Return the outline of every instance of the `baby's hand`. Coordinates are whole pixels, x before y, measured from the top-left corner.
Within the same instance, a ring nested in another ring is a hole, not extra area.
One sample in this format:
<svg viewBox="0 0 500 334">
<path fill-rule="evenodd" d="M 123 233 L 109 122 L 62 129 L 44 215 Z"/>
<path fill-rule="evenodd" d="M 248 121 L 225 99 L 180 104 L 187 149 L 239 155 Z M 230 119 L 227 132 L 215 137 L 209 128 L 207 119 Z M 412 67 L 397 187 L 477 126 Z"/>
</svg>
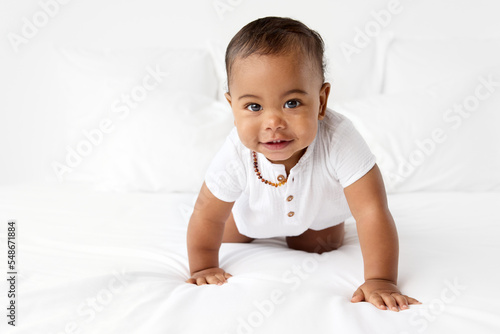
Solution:
<svg viewBox="0 0 500 334">
<path fill-rule="evenodd" d="M 386 311 L 386 305 L 391 311 L 399 312 L 398 305 L 403 310 L 409 308 L 408 304 L 420 304 L 422 303 L 413 298 L 402 294 L 394 283 L 390 281 L 381 279 L 375 279 L 371 280 L 368 280 L 355 291 L 351 300 L 354 303 L 364 301 L 370 302 L 378 308 Z"/>
<path fill-rule="evenodd" d="M 221 268 L 213 267 L 215 268 L 210 268 L 198 271 L 192 274 L 192 277 L 184 282 L 198 285 L 213 284 L 221 285 L 227 282 L 227 278 L 232 277 L 232 275 L 226 272 Z"/>
</svg>

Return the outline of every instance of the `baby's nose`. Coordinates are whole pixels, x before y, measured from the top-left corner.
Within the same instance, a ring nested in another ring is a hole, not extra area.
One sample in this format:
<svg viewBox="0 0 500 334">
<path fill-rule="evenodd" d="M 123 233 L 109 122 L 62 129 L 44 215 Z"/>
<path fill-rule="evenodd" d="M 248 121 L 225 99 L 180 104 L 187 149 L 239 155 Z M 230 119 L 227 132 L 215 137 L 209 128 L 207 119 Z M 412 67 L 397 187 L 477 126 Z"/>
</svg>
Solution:
<svg viewBox="0 0 500 334">
<path fill-rule="evenodd" d="M 284 116 L 282 111 L 278 110 L 268 110 L 268 112 L 266 116 L 265 117 L 264 125 L 266 129 L 270 129 L 274 130 L 278 128 L 284 128 L 286 123 L 285 120 Z"/>
</svg>

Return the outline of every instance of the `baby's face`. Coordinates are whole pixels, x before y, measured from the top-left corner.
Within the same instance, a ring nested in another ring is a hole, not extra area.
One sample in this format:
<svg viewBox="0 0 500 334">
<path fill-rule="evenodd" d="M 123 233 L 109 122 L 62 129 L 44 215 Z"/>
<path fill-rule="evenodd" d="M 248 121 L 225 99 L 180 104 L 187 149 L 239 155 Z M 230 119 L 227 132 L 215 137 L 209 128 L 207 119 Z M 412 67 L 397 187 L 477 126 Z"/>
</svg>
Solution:
<svg viewBox="0 0 500 334">
<path fill-rule="evenodd" d="M 247 148 L 263 154 L 270 162 L 284 164 L 288 171 L 295 165 L 316 136 L 318 123 L 324 116 L 330 86 L 329 82 L 323 84 L 319 75 L 301 55 L 252 55 L 244 59 L 237 58 L 233 65 L 229 90 L 230 94 L 226 93 L 226 98 L 232 107 L 235 125 L 240 139 Z"/>
</svg>

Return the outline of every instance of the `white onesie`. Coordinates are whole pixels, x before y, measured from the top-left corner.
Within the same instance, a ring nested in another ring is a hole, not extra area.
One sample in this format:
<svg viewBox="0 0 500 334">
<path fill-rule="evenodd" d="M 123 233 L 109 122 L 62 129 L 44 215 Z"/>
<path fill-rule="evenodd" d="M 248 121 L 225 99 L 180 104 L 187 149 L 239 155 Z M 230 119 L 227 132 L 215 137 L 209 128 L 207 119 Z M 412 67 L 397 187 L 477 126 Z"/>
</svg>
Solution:
<svg viewBox="0 0 500 334">
<path fill-rule="evenodd" d="M 266 238 L 280 236 L 298 236 L 308 229 L 319 230 L 336 225 L 352 216 L 344 194 L 343 189 L 356 181 L 368 172 L 374 165 L 376 160 L 365 141 L 354 127 L 351 121 L 339 113 L 327 108 L 325 119 L 318 121 L 318 133 L 296 165 L 291 170 L 286 184 L 276 187 L 264 183 L 255 175 L 251 150 L 242 144 L 235 128 L 231 131 L 222 147 L 211 163 L 205 176 L 207 188 L 219 199 L 226 202 L 235 202 L 232 211 L 236 225 L 240 233 L 252 238 Z M 263 178 L 275 183 L 280 175 L 286 176 L 285 166 L 281 164 L 272 164 L 262 153 L 257 153 L 259 169 Z"/>
</svg>

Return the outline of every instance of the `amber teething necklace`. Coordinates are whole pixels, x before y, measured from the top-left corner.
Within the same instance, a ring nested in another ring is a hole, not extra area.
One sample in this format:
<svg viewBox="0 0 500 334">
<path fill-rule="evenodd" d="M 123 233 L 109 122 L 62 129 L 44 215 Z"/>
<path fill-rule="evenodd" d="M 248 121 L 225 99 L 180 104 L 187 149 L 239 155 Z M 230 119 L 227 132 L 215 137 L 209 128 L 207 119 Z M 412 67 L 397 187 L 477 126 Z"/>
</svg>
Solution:
<svg viewBox="0 0 500 334">
<path fill-rule="evenodd" d="M 258 167 L 258 161 L 257 156 L 255 151 L 252 151 L 254 170 L 258 178 L 259 179 L 266 184 L 276 187 L 286 184 L 288 178 L 283 177 L 285 176 L 280 175 L 278 178 L 279 183 L 276 183 L 266 180 L 262 177 Z"/>
</svg>

